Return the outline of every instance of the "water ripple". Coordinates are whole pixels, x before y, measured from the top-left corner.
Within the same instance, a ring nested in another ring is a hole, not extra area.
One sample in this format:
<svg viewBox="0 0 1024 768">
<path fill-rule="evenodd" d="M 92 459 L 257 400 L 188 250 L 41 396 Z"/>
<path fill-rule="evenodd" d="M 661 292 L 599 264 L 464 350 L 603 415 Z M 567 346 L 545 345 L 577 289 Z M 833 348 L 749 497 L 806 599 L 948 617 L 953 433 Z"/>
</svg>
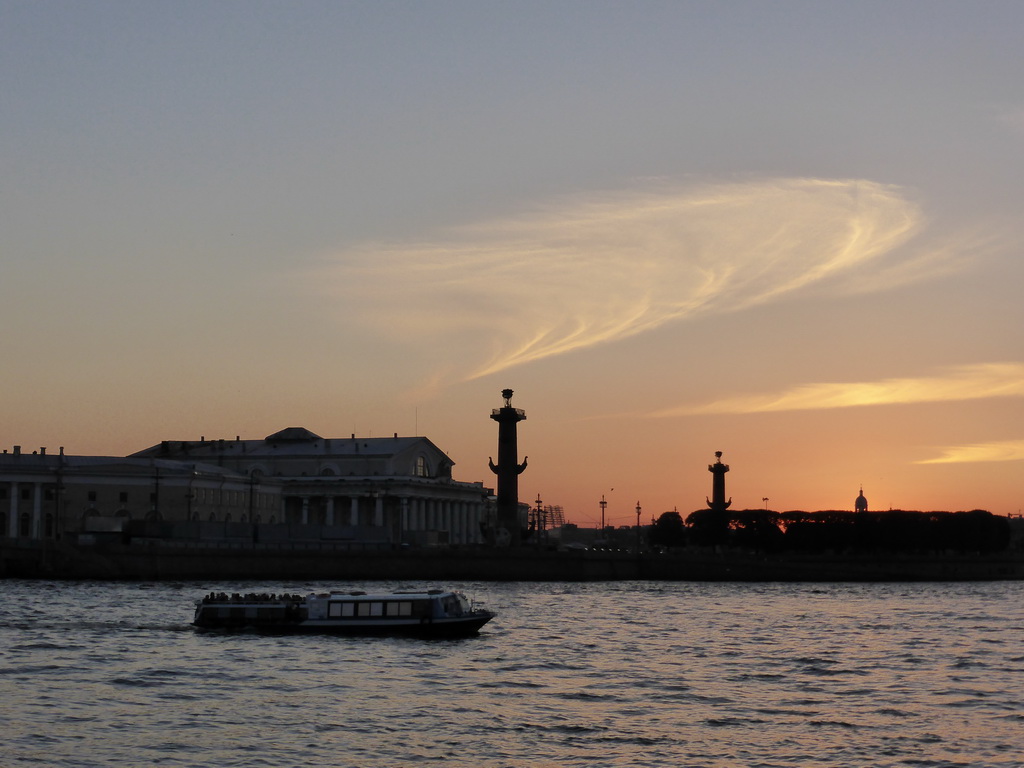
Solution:
<svg viewBox="0 0 1024 768">
<path fill-rule="evenodd" d="M 845 768 L 976 765 L 1019 768 L 1024 737 L 1024 657 L 1018 651 L 1024 618 L 1024 586 L 1014 583 L 954 585 L 762 585 L 623 582 L 610 584 L 458 584 L 500 614 L 476 639 L 430 643 L 397 638 L 269 637 L 256 634 L 197 633 L 187 624 L 193 598 L 213 590 L 295 592 L 350 585 L 288 584 L 70 584 L 6 581 L 9 599 L 0 608 L 0 698 L 6 705 L 4 766 L 231 766 L 356 765 L 380 768 L 427 762 L 448 766 L 619 766 L 721 768 L 736 766 L 841 766 Z M 410 584 L 375 583 L 361 588 L 408 588 Z"/>
</svg>

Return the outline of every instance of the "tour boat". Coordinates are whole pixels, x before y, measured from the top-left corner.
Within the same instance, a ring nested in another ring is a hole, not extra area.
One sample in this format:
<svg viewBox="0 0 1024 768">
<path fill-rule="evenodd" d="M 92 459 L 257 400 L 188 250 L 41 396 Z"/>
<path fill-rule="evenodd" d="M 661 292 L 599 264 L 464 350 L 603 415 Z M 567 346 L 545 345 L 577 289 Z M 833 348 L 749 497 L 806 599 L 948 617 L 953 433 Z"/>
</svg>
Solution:
<svg viewBox="0 0 1024 768">
<path fill-rule="evenodd" d="M 347 634 L 376 634 L 454 637 L 475 635 L 481 627 L 494 617 L 494 612 L 476 607 L 460 592 L 447 590 L 432 590 L 385 593 L 369 593 L 358 591 L 301 595 L 293 594 L 241 594 L 212 593 L 197 601 L 193 625 L 203 629 L 249 629 L 280 632 Z"/>
</svg>

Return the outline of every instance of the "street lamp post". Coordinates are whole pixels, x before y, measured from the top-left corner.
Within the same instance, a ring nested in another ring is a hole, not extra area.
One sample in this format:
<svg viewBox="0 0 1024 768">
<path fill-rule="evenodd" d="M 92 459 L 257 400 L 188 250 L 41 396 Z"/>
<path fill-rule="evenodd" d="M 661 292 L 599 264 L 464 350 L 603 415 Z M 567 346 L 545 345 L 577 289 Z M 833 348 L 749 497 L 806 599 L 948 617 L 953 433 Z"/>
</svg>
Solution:
<svg viewBox="0 0 1024 768">
<path fill-rule="evenodd" d="M 635 508 L 637 520 L 636 526 L 637 554 L 638 556 L 640 554 L 641 546 L 641 530 L 640 526 L 641 506 L 638 500 Z"/>
<path fill-rule="evenodd" d="M 540 494 L 538 493 L 536 501 L 536 506 L 534 512 L 534 526 L 537 544 L 537 548 L 540 549 L 543 547 L 543 543 L 542 539 L 543 535 L 544 523 L 542 519 L 543 510 L 542 509 L 542 502 Z"/>
<path fill-rule="evenodd" d="M 601 526 L 599 536 L 602 540 L 605 533 L 605 514 L 607 502 L 603 493 L 601 500 L 599 504 L 601 508 Z"/>
</svg>

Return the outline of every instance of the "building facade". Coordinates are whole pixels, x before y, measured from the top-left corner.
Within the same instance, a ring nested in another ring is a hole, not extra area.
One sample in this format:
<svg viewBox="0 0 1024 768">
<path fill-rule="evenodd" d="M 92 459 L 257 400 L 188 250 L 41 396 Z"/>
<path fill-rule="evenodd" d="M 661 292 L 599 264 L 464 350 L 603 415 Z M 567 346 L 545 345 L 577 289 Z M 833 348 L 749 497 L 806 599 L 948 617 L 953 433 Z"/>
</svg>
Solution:
<svg viewBox="0 0 1024 768">
<path fill-rule="evenodd" d="M 245 522 L 264 512 L 273 513 L 280 505 L 280 488 L 274 485 L 256 486 L 247 478 L 220 467 L 193 462 L 94 456 L 48 455 L 44 449 L 26 455 L 16 446 L 13 452 L 0 454 L 0 530 L 5 537 L 32 539 L 59 539 L 66 535 L 123 532 L 131 521 L 162 522 L 236 521 Z"/>
<path fill-rule="evenodd" d="M 291 427 L 259 440 L 240 440 L 166 441 L 137 453 L 131 458 L 152 458 L 194 461 L 215 465 L 250 479 L 255 484 L 269 483 L 280 486 L 281 501 L 277 521 L 294 526 L 320 526 L 329 531 L 342 527 L 355 529 L 357 538 L 404 544 L 481 544 L 494 522 L 494 493 L 480 482 L 459 482 L 452 479 L 453 461 L 426 437 L 323 438 L 302 427 Z"/>
<path fill-rule="evenodd" d="M 39 539 L 130 530 L 156 536 L 198 538 L 229 535 L 256 540 L 323 539 L 369 542 L 379 545 L 482 544 L 494 524 L 494 493 L 482 484 L 452 480 L 453 461 L 425 437 L 324 439 L 304 428 L 288 428 L 261 440 L 231 440 L 165 441 L 127 457 L 48 455 L 44 449 L 27 455 L 18 448 L 0 455 L 0 536 Z"/>
</svg>

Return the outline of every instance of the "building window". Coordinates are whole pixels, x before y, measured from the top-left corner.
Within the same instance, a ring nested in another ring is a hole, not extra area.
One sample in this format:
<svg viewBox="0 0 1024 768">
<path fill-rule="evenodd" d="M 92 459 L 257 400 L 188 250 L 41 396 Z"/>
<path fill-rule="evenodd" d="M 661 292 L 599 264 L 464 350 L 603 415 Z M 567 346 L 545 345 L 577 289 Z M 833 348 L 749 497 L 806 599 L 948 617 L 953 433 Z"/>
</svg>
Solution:
<svg viewBox="0 0 1024 768">
<path fill-rule="evenodd" d="M 26 488 L 21 490 L 21 499 L 26 501 L 31 499 L 31 489 Z"/>
<path fill-rule="evenodd" d="M 28 513 L 22 513 L 19 518 L 19 526 L 18 535 L 21 537 L 26 537 L 30 536 L 31 526 L 31 519 Z"/>
<path fill-rule="evenodd" d="M 414 476 L 419 477 L 428 477 L 428 471 L 425 457 L 420 456 L 416 459 L 414 471 Z"/>
<path fill-rule="evenodd" d="M 119 502 L 122 503 L 127 503 L 128 499 L 128 495 L 127 492 L 120 492 L 119 495 Z"/>
<path fill-rule="evenodd" d="M 46 513 L 44 520 L 44 536 L 47 538 L 53 538 L 55 534 L 54 514 Z"/>
<path fill-rule="evenodd" d="M 97 500 L 97 493 L 94 491 L 89 491 L 87 496 L 87 500 L 90 502 L 96 502 Z"/>
</svg>

